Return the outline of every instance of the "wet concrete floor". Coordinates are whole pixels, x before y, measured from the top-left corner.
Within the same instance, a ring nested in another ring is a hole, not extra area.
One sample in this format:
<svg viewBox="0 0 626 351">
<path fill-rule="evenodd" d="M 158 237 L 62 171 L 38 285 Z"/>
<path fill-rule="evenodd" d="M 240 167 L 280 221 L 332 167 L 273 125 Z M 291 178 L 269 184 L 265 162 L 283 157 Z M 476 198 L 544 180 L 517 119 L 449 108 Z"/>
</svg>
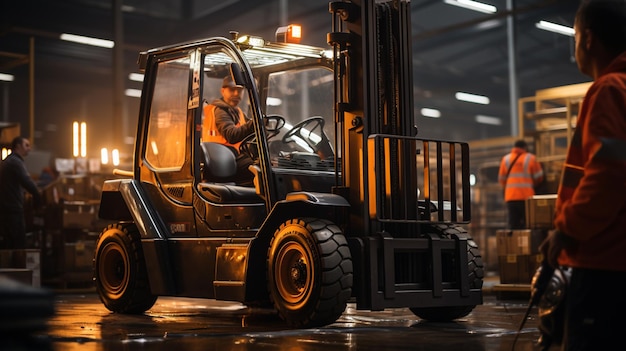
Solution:
<svg viewBox="0 0 626 351">
<path fill-rule="evenodd" d="M 527 300 L 519 298 L 511 299 L 486 292 L 483 304 L 476 307 L 469 316 L 450 323 L 437 323 L 421 321 L 407 309 L 390 309 L 383 311 L 358 311 L 351 303 L 337 322 L 322 328 L 306 329 L 292 329 L 283 324 L 273 311 L 249 308 L 237 303 L 200 299 L 161 297 L 150 311 L 143 315 L 122 315 L 109 312 L 100 302 L 94 291 L 55 294 L 55 315 L 48 319 L 44 330 L 32 332 L 30 336 L 18 335 L 3 338 L 0 350 L 53 350 L 57 351 L 136 350 L 158 351 L 163 350 L 286 350 L 290 351 L 333 350 L 461 350 L 465 351 L 492 350 L 522 351 L 539 350 L 534 345 L 539 336 L 536 308 L 532 310 L 514 345 L 520 323 L 527 309 Z"/>
</svg>

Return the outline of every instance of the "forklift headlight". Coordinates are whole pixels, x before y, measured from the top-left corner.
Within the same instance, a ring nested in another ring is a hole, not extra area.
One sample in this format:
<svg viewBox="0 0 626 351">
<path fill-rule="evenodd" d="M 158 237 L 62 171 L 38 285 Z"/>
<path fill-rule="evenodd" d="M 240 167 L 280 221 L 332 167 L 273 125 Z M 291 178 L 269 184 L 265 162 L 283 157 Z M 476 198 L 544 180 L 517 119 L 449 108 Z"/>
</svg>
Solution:
<svg viewBox="0 0 626 351">
<path fill-rule="evenodd" d="M 265 45 L 265 40 L 259 37 L 252 36 L 246 35 L 242 35 L 244 36 L 241 36 L 236 39 L 237 43 L 250 46 L 253 47 L 261 47 Z"/>
</svg>

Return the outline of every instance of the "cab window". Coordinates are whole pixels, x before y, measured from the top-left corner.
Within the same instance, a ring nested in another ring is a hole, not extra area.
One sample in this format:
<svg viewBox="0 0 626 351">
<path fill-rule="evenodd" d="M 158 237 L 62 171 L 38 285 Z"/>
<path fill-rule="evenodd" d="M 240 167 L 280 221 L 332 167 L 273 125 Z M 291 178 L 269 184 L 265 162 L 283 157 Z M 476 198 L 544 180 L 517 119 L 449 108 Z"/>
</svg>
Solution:
<svg viewBox="0 0 626 351">
<path fill-rule="evenodd" d="M 268 83 L 266 107 L 266 115 L 276 114 L 284 117 L 286 122 L 279 135 L 270 140 L 270 154 L 275 165 L 286 163 L 275 161 L 286 153 L 294 152 L 317 153 L 321 150 L 327 150 L 322 156 L 328 157 L 339 154 L 334 146 L 335 133 L 333 103 L 333 76 L 332 71 L 326 68 L 317 67 L 313 68 L 281 72 L 270 74 Z M 294 136 L 280 142 L 283 137 L 301 122 L 306 123 L 304 128 L 300 129 Z M 310 119 L 318 119 L 323 120 L 323 124 L 302 122 Z M 328 162 L 328 167 L 332 166 L 333 162 Z M 320 145 L 325 143 L 330 145 Z"/>
<path fill-rule="evenodd" d="M 181 169 L 185 161 L 185 152 L 187 133 L 186 123 L 187 113 L 187 98 L 189 82 L 189 60 L 187 58 L 158 63 L 157 75 L 150 112 L 147 140 L 147 146 L 145 150 L 145 159 L 148 165 L 156 171 L 169 171 Z"/>
</svg>

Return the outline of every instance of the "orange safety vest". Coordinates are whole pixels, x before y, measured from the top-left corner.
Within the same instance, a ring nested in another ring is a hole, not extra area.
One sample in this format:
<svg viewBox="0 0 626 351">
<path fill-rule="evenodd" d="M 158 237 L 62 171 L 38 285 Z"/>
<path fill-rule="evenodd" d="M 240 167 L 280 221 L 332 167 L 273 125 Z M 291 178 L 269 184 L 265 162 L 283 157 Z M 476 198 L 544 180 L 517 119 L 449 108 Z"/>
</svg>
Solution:
<svg viewBox="0 0 626 351">
<path fill-rule="evenodd" d="M 242 143 L 240 142 L 233 144 L 229 143 L 221 134 L 218 130 L 215 121 L 215 112 L 216 106 L 212 104 L 208 104 L 203 108 L 204 114 L 202 137 L 202 142 L 214 142 L 226 145 L 235 148 L 235 150 L 239 150 L 239 145 Z M 239 121 L 235 125 L 242 125 L 246 123 L 245 115 L 242 110 L 238 107 L 236 107 L 239 115 Z"/>
<path fill-rule="evenodd" d="M 504 197 L 504 201 L 518 201 L 525 200 L 535 195 L 534 186 L 543 180 L 544 175 L 542 167 L 533 154 L 526 152 L 522 152 L 518 159 L 511 165 L 516 156 L 522 151 L 514 147 L 514 151 L 507 155 L 502 159 L 499 171 L 499 182 L 505 188 Z M 507 178 L 507 170 L 511 167 L 510 173 Z"/>
</svg>

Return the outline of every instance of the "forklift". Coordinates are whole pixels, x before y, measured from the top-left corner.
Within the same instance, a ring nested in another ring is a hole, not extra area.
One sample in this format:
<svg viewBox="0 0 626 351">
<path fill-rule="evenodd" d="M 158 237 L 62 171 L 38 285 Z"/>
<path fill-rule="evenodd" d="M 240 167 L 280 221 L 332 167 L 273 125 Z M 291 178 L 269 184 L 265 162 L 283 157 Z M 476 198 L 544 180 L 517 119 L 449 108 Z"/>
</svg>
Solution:
<svg viewBox="0 0 626 351">
<path fill-rule="evenodd" d="M 150 309 L 161 295 L 236 301 L 252 307 L 273 308 L 288 326 L 300 329 L 334 324 L 351 302 L 360 310 L 408 308 L 419 318 L 434 321 L 449 321 L 467 316 L 482 300 L 483 264 L 479 249 L 464 226 L 470 222 L 469 147 L 465 142 L 420 139 L 414 126 L 411 57 L 410 3 L 404 0 L 380 1 L 353 0 L 329 2 L 333 30 L 327 34 L 328 48 L 297 44 L 300 28 L 294 25 L 278 29 L 276 42 L 237 33 L 142 51 L 138 61 L 144 76 L 132 170 L 115 171 L 123 178 L 104 181 L 99 217 L 116 221 L 101 231 L 94 256 L 94 282 L 101 301 L 113 313 L 142 313 Z M 222 81 L 227 75 L 244 90 L 240 107 L 254 123 L 254 132 L 242 142 L 235 154 L 222 144 L 202 140 L 203 106 L 218 97 Z M 248 169 L 254 176 L 254 187 L 229 182 L 236 169 L 236 153 L 248 155 L 254 162 Z"/>
</svg>

